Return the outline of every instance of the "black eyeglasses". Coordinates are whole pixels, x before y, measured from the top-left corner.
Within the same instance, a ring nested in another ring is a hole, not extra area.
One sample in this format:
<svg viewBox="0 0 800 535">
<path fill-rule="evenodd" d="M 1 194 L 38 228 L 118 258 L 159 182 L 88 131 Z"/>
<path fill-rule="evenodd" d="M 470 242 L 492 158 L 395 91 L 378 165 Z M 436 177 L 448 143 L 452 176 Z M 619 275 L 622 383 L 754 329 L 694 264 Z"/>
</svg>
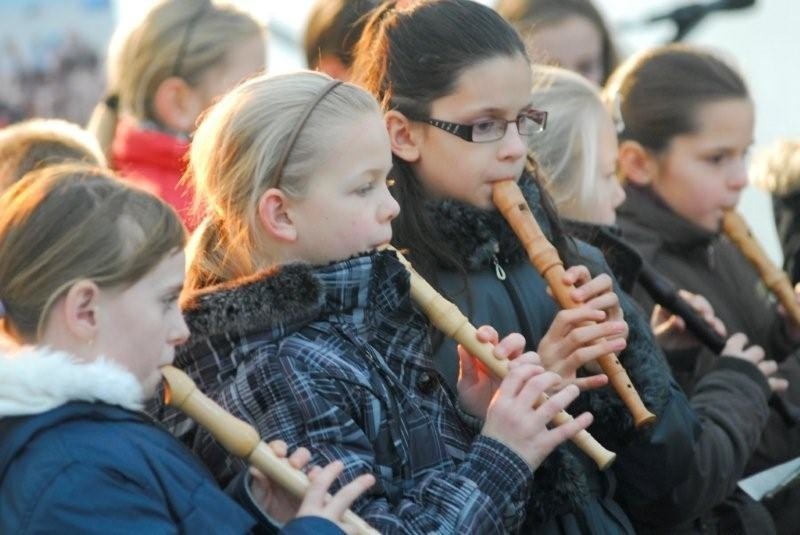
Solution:
<svg viewBox="0 0 800 535">
<path fill-rule="evenodd" d="M 547 123 L 548 112 L 531 108 L 520 114 L 514 120 L 496 119 L 481 121 L 471 125 L 449 122 L 431 118 L 418 120 L 432 125 L 469 142 L 482 143 L 497 141 L 504 137 L 509 124 L 515 123 L 520 136 L 529 136 L 544 131 Z"/>
</svg>

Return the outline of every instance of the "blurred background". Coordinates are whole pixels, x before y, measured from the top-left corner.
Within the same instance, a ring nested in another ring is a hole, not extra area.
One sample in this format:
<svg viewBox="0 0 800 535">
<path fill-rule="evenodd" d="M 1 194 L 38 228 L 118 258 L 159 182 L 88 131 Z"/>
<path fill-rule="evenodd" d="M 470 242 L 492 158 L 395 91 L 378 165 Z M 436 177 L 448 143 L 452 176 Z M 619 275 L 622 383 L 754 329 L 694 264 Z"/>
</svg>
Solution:
<svg viewBox="0 0 800 535">
<path fill-rule="evenodd" d="M 84 125 L 93 106 L 101 96 L 104 83 L 104 60 L 106 47 L 117 23 L 128 24 L 140 17 L 153 0 L 0 0 L 0 121 L 0 125 L 33 116 L 61 117 Z M 770 144 L 779 137 L 800 137 L 800 69 L 797 59 L 800 48 L 798 4 L 795 0 L 757 0 L 751 8 L 711 12 L 686 36 L 685 41 L 715 48 L 737 64 L 748 80 L 756 103 L 757 117 L 754 152 Z M 622 54 L 626 55 L 641 48 L 670 41 L 676 26 L 669 20 L 649 23 L 649 19 L 689 4 L 672 0 L 595 0 L 615 33 L 615 38 Z M 275 73 L 306 67 L 299 44 L 312 0 L 233 0 L 251 11 L 269 27 L 268 71 Z M 740 209 L 773 259 L 780 263 L 781 256 L 774 228 L 769 198 L 765 193 L 749 186 L 742 199 Z M 494 0 L 481 0 L 483 4 L 492 5 Z"/>
</svg>

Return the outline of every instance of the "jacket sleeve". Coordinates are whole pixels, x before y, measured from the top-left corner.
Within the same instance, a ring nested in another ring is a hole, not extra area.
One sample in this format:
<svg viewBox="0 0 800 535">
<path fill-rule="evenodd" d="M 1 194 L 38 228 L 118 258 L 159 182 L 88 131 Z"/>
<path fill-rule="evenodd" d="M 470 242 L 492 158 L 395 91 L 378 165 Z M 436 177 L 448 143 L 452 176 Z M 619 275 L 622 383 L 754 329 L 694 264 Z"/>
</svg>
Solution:
<svg viewBox="0 0 800 535">
<path fill-rule="evenodd" d="M 41 492 L 24 525 L 23 533 L 76 533 L 89 534 L 124 533 L 173 534 L 196 530 L 201 526 L 211 523 L 232 533 L 249 533 L 255 522 L 244 514 L 234 518 L 229 508 L 218 509 L 212 498 L 203 503 L 183 503 L 180 513 L 171 509 L 163 496 L 123 474 L 106 468 L 83 463 L 71 463 L 58 473 Z M 196 495 L 187 489 L 187 499 L 194 499 Z M 199 491 L 201 497 L 214 498 Z M 172 517 L 178 514 L 182 516 L 177 519 Z M 216 497 L 224 497 L 221 492 Z"/>
<path fill-rule="evenodd" d="M 696 517 L 720 503 L 736 490 L 736 484 L 742 476 L 748 460 L 757 446 L 769 416 L 768 398 L 770 393 L 768 384 L 759 370 L 751 363 L 730 357 L 721 357 L 715 368 L 698 382 L 690 402 L 698 417 L 702 430 L 696 439 L 692 461 L 687 467 L 687 479 L 662 498 L 646 506 L 629 508 L 629 513 L 642 525 L 648 525 L 655 518 L 659 519 L 659 528 L 669 527 L 663 523 L 668 520 L 673 525 Z"/>
<path fill-rule="evenodd" d="M 618 454 L 618 459 L 612 467 L 619 481 L 618 496 L 621 501 L 632 500 L 638 503 L 647 503 L 664 495 L 687 477 L 686 467 L 691 461 L 695 439 L 699 431 L 698 421 L 685 395 L 673 379 L 662 352 L 653 338 L 649 323 L 636 303 L 614 283 L 629 331 L 626 348 L 619 354 L 619 358 L 646 407 L 658 417 L 650 429 L 636 430 L 630 412 L 612 388 L 599 389 L 583 393 L 575 403 L 575 410 L 589 410 L 596 416 L 589 431 L 605 446 Z M 587 265 L 593 274 L 611 272 L 597 249 L 586 247 L 584 255 L 587 259 Z"/>
<path fill-rule="evenodd" d="M 336 524 L 329 520 L 324 518 L 311 516 L 305 516 L 294 519 L 288 523 L 279 531 L 279 535 L 345 535 L 345 532 L 340 529 Z"/>
<path fill-rule="evenodd" d="M 381 400 L 356 381 L 333 376 L 323 370 L 307 370 L 302 363 L 305 359 L 293 350 L 291 355 L 263 355 L 252 360 L 251 366 L 238 375 L 236 381 L 219 392 L 218 400 L 229 410 L 251 421 L 265 440 L 283 439 L 292 449 L 303 446 L 312 452 L 312 463 L 322 466 L 339 459 L 346 467 L 331 489 L 332 493 L 362 473 L 373 473 L 379 482 L 351 508 L 371 525 L 383 533 L 502 533 L 515 530 L 522 519 L 532 473 L 527 464 L 504 445 L 486 437 L 477 437 L 463 462 L 450 469 L 432 469 L 416 477 L 414 483 L 390 489 L 385 487 L 395 471 L 404 472 L 408 468 L 398 465 L 392 442 L 383 445 L 389 454 L 380 458 L 373 442 L 363 429 L 381 425 Z M 312 345 L 302 351 L 318 351 Z M 320 354 L 320 360 L 332 357 Z"/>
</svg>

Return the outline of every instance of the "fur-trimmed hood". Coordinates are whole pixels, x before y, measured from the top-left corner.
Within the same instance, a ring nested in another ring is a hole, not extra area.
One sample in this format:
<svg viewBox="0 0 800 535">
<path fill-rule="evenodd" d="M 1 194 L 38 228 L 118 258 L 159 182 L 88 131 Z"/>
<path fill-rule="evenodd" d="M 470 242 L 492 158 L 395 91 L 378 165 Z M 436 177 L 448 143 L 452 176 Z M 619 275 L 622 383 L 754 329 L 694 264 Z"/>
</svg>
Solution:
<svg viewBox="0 0 800 535">
<path fill-rule="evenodd" d="M 136 411 L 142 408 L 144 394 L 140 383 L 131 373 L 115 363 L 102 359 L 88 363 L 78 362 L 74 356 L 45 347 L 26 347 L 0 352 L 0 418 L 40 414 L 74 401 L 101 402 Z"/>
</svg>

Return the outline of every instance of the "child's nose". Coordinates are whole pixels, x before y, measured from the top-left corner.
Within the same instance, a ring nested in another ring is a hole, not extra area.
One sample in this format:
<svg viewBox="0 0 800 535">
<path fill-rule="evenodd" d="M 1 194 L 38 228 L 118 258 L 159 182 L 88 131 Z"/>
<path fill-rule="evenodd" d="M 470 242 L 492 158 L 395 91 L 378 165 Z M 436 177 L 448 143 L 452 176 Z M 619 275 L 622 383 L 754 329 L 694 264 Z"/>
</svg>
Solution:
<svg viewBox="0 0 800 535">
<path fill-rule="evenodd" d="M 501 141 L 501 146 L 499 155 L 501 159 L 513 159 L 515 160 L 525 156 L 527 153 L 528 148 L 525 138 L 519 134 L 518 128 L 515 123 L 510 123 L 507 128 L 504 136 Z"/>
<path fill-rule="evenodd" d="M 169 343 L 174 346 L 180 345 L 186 342 L 190 336 L 190 332 L 182 314 L 179 313 L 169 337 Z"/>
<path fill-rule="evenodd" d="M 400 207 L 397 201 L 387 189 L 385 201 L 382 204 L 381 219 L 384 221 L 389 222 L 396 218 L 400 211 Z"/>
<path fill-rule="evenodd" d="M 731 175 L 728 182 L 729 188 L 736 190 L 740 190 L 747 186 L 749 181 L 746 162 L 743 160 L 738 161 L 731 170 Z"/>
</svg>

